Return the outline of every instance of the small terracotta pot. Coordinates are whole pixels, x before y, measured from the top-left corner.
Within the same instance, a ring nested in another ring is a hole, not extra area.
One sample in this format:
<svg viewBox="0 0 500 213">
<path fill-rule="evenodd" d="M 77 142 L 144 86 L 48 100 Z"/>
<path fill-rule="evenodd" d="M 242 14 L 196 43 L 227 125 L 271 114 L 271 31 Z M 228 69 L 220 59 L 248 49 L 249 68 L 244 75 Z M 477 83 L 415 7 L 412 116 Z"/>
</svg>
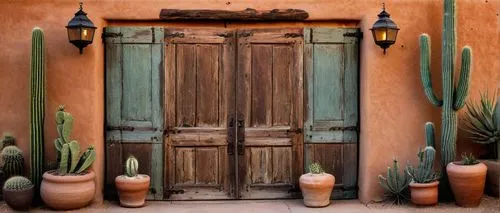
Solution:
<svg viewBox="0 0 500 213">
<path fill-rule="evenodd" d="M 119 176 L 115 178 L 115 182 L 118 192 L 120 201 L 120 205 L 126 207 L 140 207 L 144 206 L 146 197 L 149 189 L 150 183 L 150 176 L 146 175 L 139 174 L 138 177 L 128 177 L 124 175 Z"/>
<path fill-rule="evenodd" d="M 447 172 L 452 190 L 456 201 L 457 205 L 465 207 L 474 207 L 479 205 L 484 191 L 487 168 L 485 164 L 481 163 L 474 165 L 463 165 L 459 162 L 452 162 L 447 165 Z"/>
<path fill-rule="evenodd" d="M 44 172 L 42 184 L 41 185 L 41 197 L 45 204 L 49 207 L 56 210 L 68 210 L 82 208 L 90 204 L 94 197 L 95 193 L 95 174 L 92 170 L 85 174 L 79 175 L 68 175 L 64 176 L 56 175 L 54 171 Z"/>
<path fill-rule="evenodd" d="M 335 182 L 335 178 L 333 175 L 326 173 L 318 174 L 314 174 L 308 173 L 300 176 L 299 182 L 303 197 L 304 205 L 308 207 L 324 207 L 330 205 L 330 198 Z"/>
<path fill-rule="evenodd" d="M 435 182 L 427 183 L 418 183 L 412 182 L 409 184 L 411 191 L 411 199 L 414 204 L 419 205 L 436 205 L 438 202 L 438 186 L 439 182 L 437 181 L 433 181 Z"/>
<path fill-rule="evenodd" d="M 2 194 L 5 200 L 5 201 L 9 207 L 15 210 L 24 211 L 29 209 L 31 205 L 33 199 L 33 195 L 34 191 L 33 186 L 28 189 L 24 190 L 12 190 L 4 189 Z"/>
</svg>

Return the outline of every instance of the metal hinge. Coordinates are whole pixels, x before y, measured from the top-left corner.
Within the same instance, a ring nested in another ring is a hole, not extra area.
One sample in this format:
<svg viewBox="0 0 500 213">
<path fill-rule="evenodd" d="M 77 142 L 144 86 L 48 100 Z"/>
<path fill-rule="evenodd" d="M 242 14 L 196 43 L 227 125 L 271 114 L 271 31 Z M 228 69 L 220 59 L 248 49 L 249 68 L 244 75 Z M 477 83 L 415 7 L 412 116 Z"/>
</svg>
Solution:
<svg viewBox="0 0 500 213">
<path fill-rule="evenodd" d="M 361 38 L 359 39 L 363 38 L 363 32 L 359 31 L 352 33 L 344 33 L 343 36 L 346 37 L 352 37 Z"/>
<path fill-rule="evenodd" d="M 333 127 L 329 128 L 329 131 L 358 131 L 358 126 L 347 126 L 343 127 Z"/>
<path fill-rule="evenodd" d="M 108 38 L 121 37 L 124 35 L 121 32 L 119 33 L 104 32 L 102 33 L 102 37 L 103 39 Z"/>
<path fill-rule="evenodd" d="M 185 190 L 181 189 L 165 189 L 163 195 L 164 199 L 170 198 L 169 197 L 173 194 L 184 194 L 185 192 Z"/>
<path fill-rule="evenodd" d="M 283 36 L 286 38 L 292 38 L 303 37 L 303 34 L 299 33 L 287 33 Z"/>
<path fill-rule="evenodd" d="M 233 35 L 232 33 L 221 33 L 217 34 L 217 36 L 225 38 L 229 38 L 234 36 Z"/>
<path fill-rule="evenodd" d="M 238 37 L 248 37 L 253 36 L 253 33 L 251 32 L 242 32 L 238 34 Z"/>
<path fill-rule="evenodd" d="M 177 37 L 180 38 L 184 38 L 185 36 L 185 34 L 181 32 L 175 32 L 173 33 L 165 34 L 164 37 L 167 38 L 167 37 L 169 38 L 173 38 Z"/>
</svg>

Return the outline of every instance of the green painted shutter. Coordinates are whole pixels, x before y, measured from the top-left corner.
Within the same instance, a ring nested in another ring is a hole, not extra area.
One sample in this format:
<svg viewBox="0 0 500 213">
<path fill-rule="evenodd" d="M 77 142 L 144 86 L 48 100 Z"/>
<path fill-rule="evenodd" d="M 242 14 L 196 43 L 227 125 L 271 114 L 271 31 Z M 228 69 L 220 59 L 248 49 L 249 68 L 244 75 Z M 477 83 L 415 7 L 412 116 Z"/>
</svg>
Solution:
<svg viewBox="0 0 500 213">
<path fill-rule="evenodd" d="M 151 189 L 148 199 L 162 199 L 163 195 L 163 131 L 162 86 L 163 60 L 164 56 L 163 51 L 163 28 L 141 27 L 109 27 L 104 29 L 106 64 L 106 156 L 106 183 L 112 187 L 116 176 L 123 174 L 123 162 L 130 155 L 134 155 L 139 161 L 139 173 L 148 174 L 151 178 Z M 107 194 L 114 194 L 113 191 Z"/>
<path fill-rule="evenodd" d="M 356 33 L 359 29 L 335 28 L 306 28 L 304 32 L 305 37 L 304 58 L 306 93 L 306 117 L 304 127 L 304 143 L 305 164 L 306 168 L 313 162 L 320 162 L 327 172 L 335 174 L 336 179 L 336 188 L 333 194 L 334 198 L 356 198 L 357 168 L 358 126 L 358 38 L 350 36 L 346 33 Z"/>
</svg>

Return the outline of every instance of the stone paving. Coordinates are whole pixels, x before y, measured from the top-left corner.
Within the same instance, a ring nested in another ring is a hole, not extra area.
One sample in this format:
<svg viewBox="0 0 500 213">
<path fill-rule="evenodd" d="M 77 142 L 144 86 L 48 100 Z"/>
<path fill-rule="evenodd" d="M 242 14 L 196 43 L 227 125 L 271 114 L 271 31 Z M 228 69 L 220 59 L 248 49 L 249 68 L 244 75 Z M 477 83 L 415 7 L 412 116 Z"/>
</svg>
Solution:
<svg viewBox="0 0 500 213">
<path fill-rule="evenodd" d="M 367 205 L 361 203 L 357 200 L 347 200 L 333 201 L 330 206 L 323 208 L 308 208 L 302 205 L 302 200 L 269 200 L 247 201 L 201 201 L 195 202 L 191 201 L 179 202 L 148 202 L 148 205 L 142 208 L 135 209 L 118 207 L 117 203 L 111 202 L 107 202 L 99 205 L 95 204 L 87 208 L 70 212 L 110 212 L 131 213 L 135 212 L 148 213 L 250 213 L 414 213 L 449 213 L 500 213 L 500 200 L 489 197 L 484 198 L 480 207 L 476 208 L 463 208 L 455 206 L 453 203 L 447 204 L 442 204 L 432 207 L 417 207 L 409 204 L 402 206 L 394 206 L 387 204 L 385 205 L 376 203 Z M 0 206 L 0 212 L 13 212 L 3 202 Z M 50 212 L 50 210 L 41 208 L 32 210 L 32 212 Z"/>
</svg>

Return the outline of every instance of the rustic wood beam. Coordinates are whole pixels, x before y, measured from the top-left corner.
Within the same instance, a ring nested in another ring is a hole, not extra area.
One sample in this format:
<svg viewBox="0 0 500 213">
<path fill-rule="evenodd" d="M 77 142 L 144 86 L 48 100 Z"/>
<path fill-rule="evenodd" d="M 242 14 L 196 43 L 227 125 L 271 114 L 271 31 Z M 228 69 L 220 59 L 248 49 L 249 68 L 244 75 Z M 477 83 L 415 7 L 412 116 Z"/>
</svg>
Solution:
<svg viewBox="0 0 500 213">
<path fill-rule="evenodd" d="M 247 21 L 292 21 L 305 20 L 310 16 L 306 11 L 299 9 L 284 9 L 262 10 L 257 10 L 250 8 L 246 9 L 241 11 L 215 10 L 192 10 L 170 9 L 162 9 L 160 13 L 160 19 L 165 20 L 224 20 Z"/>
</svg>

